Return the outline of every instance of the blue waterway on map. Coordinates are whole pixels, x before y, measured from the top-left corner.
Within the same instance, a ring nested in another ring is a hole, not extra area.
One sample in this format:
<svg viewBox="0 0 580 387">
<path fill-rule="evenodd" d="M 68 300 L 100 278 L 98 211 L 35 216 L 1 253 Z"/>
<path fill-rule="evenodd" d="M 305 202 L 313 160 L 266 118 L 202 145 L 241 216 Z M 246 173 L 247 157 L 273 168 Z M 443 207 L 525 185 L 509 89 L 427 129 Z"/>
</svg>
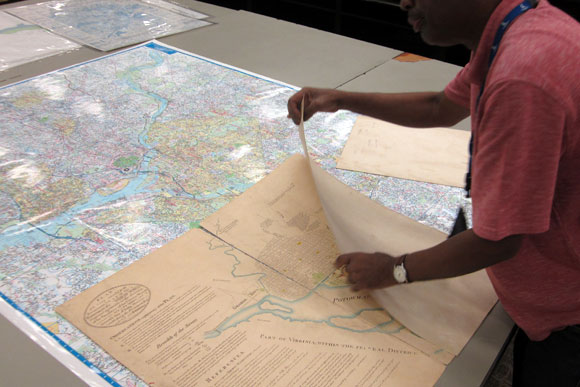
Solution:
<svg viewBox="0 0 580 387">
<path fill-rule="evenodd" d="M 267 295 L 256 303 L 247 307 L 243 308 L 220 324 L 215 330 L 206 334 L 206 338 L 213 338 L 218 336 L 225 331 L 249 320 L 259 315 L 266 314 L 270 314 L 291 322 L 307 322 L 324 324 L 328 326 L 358 333 L 374 332 L 391 334 L 396 333 L 403 329 L 400 325 L 389 331 L 384 328 L 393 323 L 393 319 L 367 329 L 357 329 L 343 326 L 332 321 L 337 320 L 355 319 L 365 312 L 376 311 L 383 310 L 379 308 L 370 308 L 357 310 L 355 313 L 349 314 L 330 315 L 320 319 L 302 318 L 291 317 L 294 312 L 293 305 L 301 303 L 316 294 L 317 287 L 309 292 L 306 296 L 295 300 L 288 300 L 272 295 Z M 276 309 L 269 306 L 263 307 L 267 304 L 274 305 Z"/>
<path fill-rule="evenodd" d="M 151 50 L 150 56 L 154 63 L 131 67 L 124 75 L 123 79 L 131 89 L 148 96 L 159 102 L 159 107 L 150 118 L 145 128 L 139 135 L 139 141 L 147 150 L 135 175 L 123 189 L 108 195 L 102 195 L 96 191 L 85 201 L 72 207 L 55 218 L 44 220 L 38 224 L 32 224 L 26 221 L 18 225 L 7 228 L 1 235 L 0 242 L 0 250 L 13 246 L 28 246 L 38 243 L 44 243 L 54 239 L 83 239 L 75 237 L 58 235 L 62 228 L 74 223 L 76 217 L 89 210 L 104 207 L 121 200 L 125 200 L 135 195 L 144 193 L 153 194 L 161 191 L 146 189 L 157 181 L 157 170 L 148 168 L 151 160 L 158 154 L 154 148 L 155 144 L 147 144 L 147 133 L 160 115 L 164 112 L 168 104 L 166 99 L 154 93 L 143 90 L 131 77 L 134 73 L 160 66 L 164 63 L 164 58 L 156 50 Z"/>
<path fill-rule="evenodd" d="M 291 322 L 306 322 L 324 324 L 328 326 L 357 333 L 377 332 L 387 334 L 394 334 L 399 332 L 404 328 L 400 325 L 396 323 L 392 329 L 385 329 L 394 322 L 393 318 L 384 322 L 367 329 L 358 329 L 347 327 L 336 323 L 332 320 L 342 320 L 355 319 L 365 312 L 382 311 L 382 308 L 367 308 L 358 310 L 354 313 L 325 316 L 326 317 L 318 319 L 304 318 L 302 319 L 291 316 L 295 313 L 295 306 L 304 302 L 311 297 L 319 294 L 316 292 L 322 288 L 331 289 L 338 289 L 349 286 L 331 286 L 326 283 L 328 276 L 304 296 L 300 298 L 292 300 L 285 299 L 274 295 L 267 295 L 255 303 L 243 308 L 225 320 L 217 327 L 212 331 L 206 332 L 206 338 L 213 338 L 217 337 L 227 330 L 233 328 L 242 323 L 249 322 L 250 319 L 263 314 L 270 314 Z M 237 278 L 257 276 L 261 278 L 257 281 L 263 286 L 262 279 L 267 274 L 258 272 L 239 275 L 236 272 L 237 267 L 241 262 L 230 247 L 226 247 L 224 254 L 232 257 L 236 262 L 233 266 L 231 274 L 233 278 Z"/>
<path fill-rule="evenodd" d="M 167 188 L 150 191 L 149 187 L 157 182 L 159 175 L 158 169 L 149 167 L 152 160 L 159 156 L 154 143 L 149 142 L 148 133 L 157 120 L 164 112 L 168 105 L 168 100 L 157 94 L 143 89 L 134 79 L 134 74 L 161 66 L 165 63 L 165 57 L 175 52 L 168 52 L 164 47 L 149 44 L 149 56 L 152 62 L 131 67 L 119 75 L 128 87 L 134 91 L 152 99 L 158 104 L 158 108 L 147 121 L 145 126 L 138 136 L 138 141 L 146 150 L 138 168 L 132 172 L 133 176 L 126 176 L 131 180 L 125 187 L 118 191 L 104 196 L 95 190 L 90 197 L 70 208 L 56 217 L 36 222 L 24 219 L 22 223 L 9 227 L 0 234 L 0 249 L 16 246 L 29 246 L 39 243 L 46 243 L 53 239 L 65 239 L 78 240 L 83 238 L 68 236 L 66 232 L 60 232 L 67 227 L 75 228 L 80 226 L 75 219 L 87 211 L 93 209 L 105 207 L 122 200 L 128 200 L 135 195 L 144 194 L 155 195 L 163 191 L 173 196 L 187 197 L 195 200 L 204 201 L 215 199 L 225 195 L 231 195 L 232 191 L 243 192 L 253 184 L 239 182 L 233 183 L 231 187 L 223 187 L 210 192 L 198 192 L 194 194 L 187 192 L 176 182 L 175 183 L 180 189 Z"/>
</svg>

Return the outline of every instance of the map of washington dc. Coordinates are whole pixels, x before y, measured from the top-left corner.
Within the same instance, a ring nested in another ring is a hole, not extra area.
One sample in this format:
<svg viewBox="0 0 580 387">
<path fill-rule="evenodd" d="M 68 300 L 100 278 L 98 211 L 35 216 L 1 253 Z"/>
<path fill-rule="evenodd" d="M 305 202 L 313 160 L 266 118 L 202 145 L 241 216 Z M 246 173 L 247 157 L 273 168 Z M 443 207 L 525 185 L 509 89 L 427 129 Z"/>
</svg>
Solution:
<svg viewBox="0 0 580 387">
<path fill-rule="evenodd" d="M 0 296 L 91 367 L 112 385 L 130 386 L 146 385 L 55 312 L 56 307 L 189 230 L 260 180 L 293 154 L 302 152 L 295 126 L 286 116 L 286 102 L 295 89 L 290 86 L 157 43 L 152 42 L 131 49 L 5 87 L 0 92 Z M 307 127 L 308 140 L 321 165 L 344 182 L 384 204 L 393 204 L 396 210 L 423 222 L 443 229 L 454 215 L 449 209 L 449 219 L 432 214 L 446 213 L 416 195 L 443 195 L 449 188 L 425 185 L 418 190 L 401 181 L 334 169 L 335 159 L 345 142 L 356 117 L 348 112 L 314 117 Z M 309 290 L 288 287 L 292 294 L 274 294 L 261 298 L 262 302 L 243 310 L 272 308 L 270 315 L 285 315 L 291 310 L 300 311 L 299 301 Z M 335 322 L 352 318 L 352 311 L 345 311 L 344 315 L 311 318 L 300 314 L 294 317 L 343 330 L 349 325 Z M 297 228 L 316 230 L 316 221 L 307 217 L 299 216 L 291 220 Z M 322 290 L 341 287 L 331 278 L 309 277 Z M 267 288 L 269 267 L 262 264 L 263 271 L 250 273 L 253 281 L 261 281 L 261 288 Z M 244 321 L 244 316 L 235 313 L 219 327 L 225 331 Z M 228 267 L 232 279 L 244 274 L 234 258 Z M 388 319 L 370 328 L 392 334 Z"/>
</svg>

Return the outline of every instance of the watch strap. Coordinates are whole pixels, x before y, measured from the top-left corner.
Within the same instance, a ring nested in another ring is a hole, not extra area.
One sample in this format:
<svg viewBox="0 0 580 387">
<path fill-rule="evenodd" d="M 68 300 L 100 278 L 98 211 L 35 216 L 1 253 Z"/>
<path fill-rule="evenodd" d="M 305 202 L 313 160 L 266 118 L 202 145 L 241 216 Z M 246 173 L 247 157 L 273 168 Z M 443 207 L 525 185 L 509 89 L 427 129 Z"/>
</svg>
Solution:
<svg viewBox="0 0 580 387">
<path fill-rule="evenodd" d="M 409 277 L 409 273 L 405 265 L 405 261 L 407 257 L 408 254 L 404 254 L 396 259 L 395 268 L 396 266 L 400 266 L 403 268 L 406 275 L 406 281 L 403 283 L 410 283 L 411 281 L 411 279 Z"/>
</svg>

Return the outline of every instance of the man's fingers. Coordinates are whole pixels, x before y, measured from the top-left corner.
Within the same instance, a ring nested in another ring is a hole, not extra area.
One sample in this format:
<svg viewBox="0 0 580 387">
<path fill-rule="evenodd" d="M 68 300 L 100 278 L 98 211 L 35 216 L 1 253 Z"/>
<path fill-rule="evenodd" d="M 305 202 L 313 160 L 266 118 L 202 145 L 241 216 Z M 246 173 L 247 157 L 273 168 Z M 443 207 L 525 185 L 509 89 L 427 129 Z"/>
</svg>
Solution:
<svg viewBox="0 0 580 387">
<path fill-rule="evenodd" d="M 304 90 L 300 90 L 300 91 L 293 95 L 288 101 L 288 108 L 289 116 L 297 126 L 300 122 L 301 110 L 301 106 L 303 99 L 308 99 L 306 94 Z"/>
<path fill-rule="evenodd" d="M 295 124 L 298 125 L 300 120 L 300 114 L 299 103 L 297 103 L 295 98 L 293 96 L 288 102 L 288 117 L 292 119 Z"/>
<path fill-rule="evenodd" d="M 352 284 L 351 289 L 355 291 L 366 290 L 368 290 L 372 289 L 372 286 L 368 283 L 364 281 L 359 281 L 351 281 Z"/>
<path fill-rule="evenodd" d="M 306 121 L 310 119 L 317 111 L 317 110 L 311 107 L 307 109 L 305 109 L 304 116 L 304 121 Z"/>
<path fill-rule="evenodd" d="M 335 267 L 338 268 L 339 268 L 346 265 L 350 262 L 350 255 L 346 254 L 343 254 L 338 257 L 335 262 Z"/>
<path fill-rule="evenodd" d="M 348 281 L 353 284 L 359 283 L 363 276 L 362 276 L 360 272 L 356 272 L 350 271 L 348 273 Z"/>
<path fill-rule="evenodd" d="M 357 282 L 352 282 L 351 290 L 356 291 L 371 289 L 370 288 L 366 282 L 362 281 L 355 281 Z"/>
<path fill-rule="evenodd" d="M 316 89 L 308 88 L 304 88 L 295 94 L 289 99 L 288 104 L 289 117 L 293 120 L 296 125 L 299 125 L 301 114 L 301 106 L 303 100 L 304 102 L 304 114 L 303 118 L 305 122 L 320 111 L 327 111 L 324 103 L 324 99 L 321 100 L 319 93 Z"/>
</svg>

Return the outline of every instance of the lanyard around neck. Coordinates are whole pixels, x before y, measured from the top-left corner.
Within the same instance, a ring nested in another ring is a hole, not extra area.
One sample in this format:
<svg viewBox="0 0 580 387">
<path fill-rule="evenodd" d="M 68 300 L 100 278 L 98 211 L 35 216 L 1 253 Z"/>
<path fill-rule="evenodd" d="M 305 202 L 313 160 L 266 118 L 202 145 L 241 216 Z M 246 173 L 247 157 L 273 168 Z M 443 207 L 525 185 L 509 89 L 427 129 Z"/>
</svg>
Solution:
<svg viewBox="0 0 580 387">
<path fill-rule="evenodd" d="M 497 31 L 492 44 L 487 69 L 475 104 L 477 112 L 479 107 L 479 103 L 484 91 L 487 75 L 495 58 L 499 48 L 500 43 L 504 35 L 508 28 L 514 20 L 533 7 L 529 0 L 525 0 L 508 13 L 501 23 Z M 469 151 L 469 158 L 468 171 L 465 180 L 465 186 L 466 196 L 470 198 L 471 184 L 472 161 L 473 153 L 473 133 L 470 138 Z"/>
</svg>

